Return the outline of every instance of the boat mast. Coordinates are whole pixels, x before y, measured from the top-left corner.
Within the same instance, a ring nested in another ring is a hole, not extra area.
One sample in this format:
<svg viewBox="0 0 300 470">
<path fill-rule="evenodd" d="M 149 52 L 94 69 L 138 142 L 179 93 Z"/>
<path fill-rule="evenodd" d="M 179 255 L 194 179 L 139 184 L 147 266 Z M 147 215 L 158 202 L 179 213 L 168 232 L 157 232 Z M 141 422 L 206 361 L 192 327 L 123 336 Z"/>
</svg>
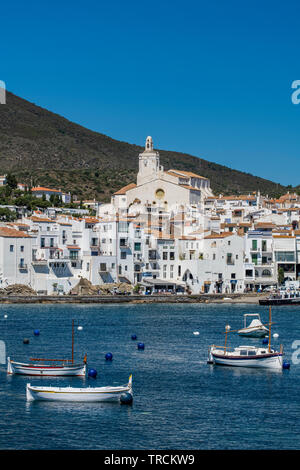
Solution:
<svg viewBox="0 0 300 470">
<path fill-rule="evenodd" d="M 269 306 L 269 341 L 268 350 L 270 354 L 271 351 L 271 306 Z"/>
<path fill-rule="evenodd" d="M 72 320 L 72 363 L 73 365 L 74 357 L 74 320 Z"/>
<path fill-rule="evenodd" d="M 230 325 L 226 325 L 225 330 L 225 341 L 224 352 L 224 356 L 226 352 L 227 339 L 227 335 L 230 329 Z"/>
</svg>

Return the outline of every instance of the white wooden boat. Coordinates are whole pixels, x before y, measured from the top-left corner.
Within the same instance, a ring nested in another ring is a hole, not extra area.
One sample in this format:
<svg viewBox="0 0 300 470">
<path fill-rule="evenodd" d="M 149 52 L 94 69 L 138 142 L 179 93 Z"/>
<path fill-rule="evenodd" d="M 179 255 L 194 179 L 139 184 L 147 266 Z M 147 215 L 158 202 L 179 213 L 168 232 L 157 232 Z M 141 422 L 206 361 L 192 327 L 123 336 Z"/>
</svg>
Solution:
<svg viewBox="0 0 300 470">
<path fill-rule="evenodd" d="M 253 346 L 241 346 L 234 348 L 231 350 L 224 350 L 224 348 L 213 345 L 210 349 L 210 361 L 215 364 L 231 366 L 242 367 L 268 368 L 277 369 L 282 369 L 283 361 L 283 353 L 274 351 L 273 349 L 263 348 L 257 348 Z"/>
<path fill-rule="evenodd" d="M 26 399 L 29 401 L 37 400 L 52 401 L 89 402 L 111 402 L 120 401 L 121 395 L 126 392 L 130 393 L 132 396 L 132 375 L 130 375 L 128 384 L 114 387 L 109 386 L 101 387 L 87 387 L 83 388 L 67 387 L 37 386 L 32 386 L 29 382 L 26 386 Z"/>
<path fill-rule="evenodd" d="M 15 374 L 35 376 L 86 376 L 86 363 L 79 364 L 75 364 L 70 361 L 66 360 L 60 364 L 54 363 L 63 360 L 49 360 L 48 358 L 44 364 L 37 363 L 22 363 L 11 360 L 9 356 L 7 359 L 7 374 Z M 49 363 L 53 361 L 53 364 Z"/>
<path fill-rule="evenodd" d="M 11 360 L 9 356 L 7 359 L 7 374 L 17 374 L 35 376 L 86 376 L 86 363 L 87 361 L 86 354 L 82 363 L 74 363 L 74 319 L 72 322 L 72 359 L 54 359 L 32 358 L 30 359 L 30 363 L 22 363 Z"/>
<path fill-rule="evenodd" d="M 244 328 L 238 330 L 238 334 L 241 336 L 247 337 L 260 338 L 264 337 L 268 335 L 269 331 L 264 325 L 261 321 L 260 316 L 257 312 L 256 314 L 245 314 L 244 317 Z M 249 325 L 247 327 L 247 319 L 251 317 L 253 317 L 253 319 Z"/>
<path fill-rule="evenodd" d="M 232 349 L 227 347 L 227 336 L 230 330 L 230 326 L 228 324 L 225 328 L 225 346 L 219 346 L 213 345 L 209 347 L 209 353 L 208 362 L 214 364 L 241 367 L 254 367 L 258 368 L 283 369 L 283 350 L 281 345 L 279 352 L 271 349 L 271 306 L 269 312 L 269 343 L 265 348 L 252 346 L 243 345 Z"/>
</svg>

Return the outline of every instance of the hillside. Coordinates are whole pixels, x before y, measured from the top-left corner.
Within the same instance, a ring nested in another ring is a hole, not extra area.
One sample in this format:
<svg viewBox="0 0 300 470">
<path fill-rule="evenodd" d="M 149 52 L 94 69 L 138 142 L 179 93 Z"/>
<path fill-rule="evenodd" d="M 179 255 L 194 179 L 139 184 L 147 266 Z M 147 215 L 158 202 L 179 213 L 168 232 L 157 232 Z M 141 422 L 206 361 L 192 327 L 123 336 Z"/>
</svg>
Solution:
<svg viewBox="0 0 300 470">
<path fill-rule="evenodd" d="M 9 171 L 17 176 L 20 182 L 38 184 L 70 191 L 82 198 L 96 198 L 103 201 L 109 200 L 111 194 L 123 186 L 135 180 L 138 166 L 138 155 L 143 147 L 115 140 L 103 134 L 94 132 L 8 92 L 6 105 L 0 105 L 0 175 Z M 264 194 L 275 196 L 285 193 L 286 188 L 273 182 L 183 153 L 160 150 L 161 163 L 166 169 L 173 168 L 192 171 L 210 179 L 212 188 L 215 194 L 246 193 L 259 190 Z"/>
</svg>

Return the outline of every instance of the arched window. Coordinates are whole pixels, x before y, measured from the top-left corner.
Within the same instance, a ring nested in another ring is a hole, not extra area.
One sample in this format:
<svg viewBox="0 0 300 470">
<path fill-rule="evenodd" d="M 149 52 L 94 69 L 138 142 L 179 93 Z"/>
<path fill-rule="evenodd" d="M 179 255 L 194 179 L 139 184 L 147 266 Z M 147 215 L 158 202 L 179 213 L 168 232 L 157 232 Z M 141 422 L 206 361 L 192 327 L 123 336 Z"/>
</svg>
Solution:
<svg viewBox="0 0 300 470">
<path fill-rule="evenodd" d="M 262 272 L 262 276 L 265 277 L 271 277 L 271 271 L 268 269 L 264 269 Z"/>
</svg>

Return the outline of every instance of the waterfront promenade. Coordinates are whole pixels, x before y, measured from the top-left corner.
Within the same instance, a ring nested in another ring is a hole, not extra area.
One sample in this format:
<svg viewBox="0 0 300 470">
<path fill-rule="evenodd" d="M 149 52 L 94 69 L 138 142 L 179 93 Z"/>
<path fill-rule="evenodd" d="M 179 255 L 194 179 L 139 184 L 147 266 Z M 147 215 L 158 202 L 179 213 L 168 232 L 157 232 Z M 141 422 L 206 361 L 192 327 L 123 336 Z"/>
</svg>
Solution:
<svg viewBox="0 0 300 470">
<path fill-rule="evenodd" d="M 16 295 L 4 296 L 0 296 L 0 303 L 27 303 L 40 304 L 51 303 L 55 304 L 74 303 L 94 304 L 97 303 L 101 304 L 116 303 L 244 303 L 259 304 L 259 299 L 267 297 L 265 294 L 249 293 L 243 294 L 211 294 L 189 295 L 174 295 L 170 294 L 166 295 L 96 295 L 55 295 L 49 296 L 45 295 L 27 296 Z"/>
</svg>

